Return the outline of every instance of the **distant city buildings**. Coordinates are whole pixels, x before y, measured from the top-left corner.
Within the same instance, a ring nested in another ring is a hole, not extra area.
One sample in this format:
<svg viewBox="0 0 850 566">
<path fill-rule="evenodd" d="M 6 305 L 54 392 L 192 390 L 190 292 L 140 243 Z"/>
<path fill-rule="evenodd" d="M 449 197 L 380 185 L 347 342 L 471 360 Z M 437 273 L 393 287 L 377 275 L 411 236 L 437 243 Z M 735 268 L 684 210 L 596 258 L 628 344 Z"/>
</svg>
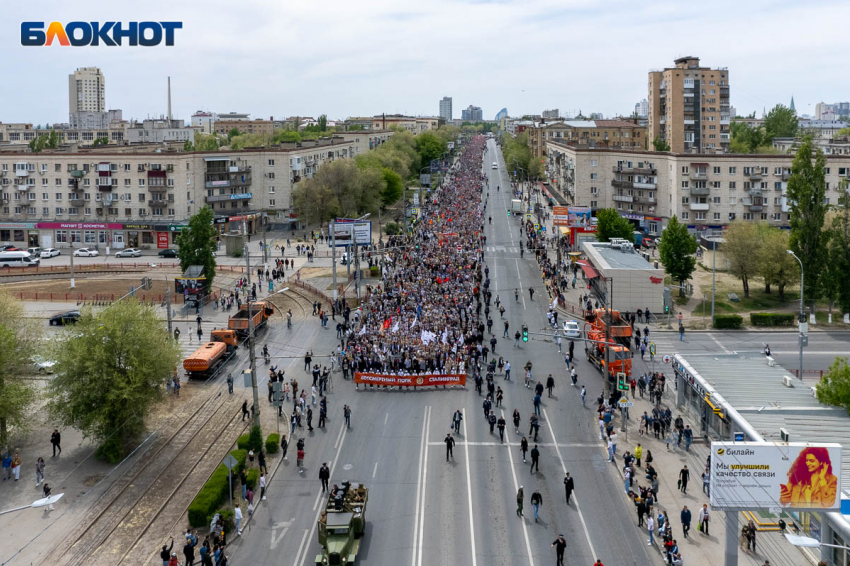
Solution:
<svg viewBox="0 0 850 566">
<path fill-rule="evenodd" d="M 69 77 L 69 127 L 75 129 L 107 129 L 112 120 L 122 120 L 122 110 L 106 110 L 105 99 L 105 78 L 98 67 L 84 67 L 76 69 Z"/>
<path fill-rule="evenodd" d="M 559 110 L 557 109 L 553 109 L 551 110 L 544 110 L 542 113 L 542 118 L 545 119 L 557 119 L 560 117 Z"/>
<path fill-rule="evenodd" d="M 649 95 L 648 99 L 650 144 L 657 136 L 665 141 L 674 153 L 720 153 L 728 151 L 730 140 L 729 74 L 726 68 L 713 69 L 700 66 L 700 58 L 688 56 L 674 60 L 675 67 L 649 72 Z"/>
<path fill-rule="evenodd" d="M 462 110 L 462 121 L 483 121 L 483 112 L 481 108 L 476 106 L 471 105 L 466 109 Z"/>
<path fill-rule="evenodd" d="M 452 106 L 452 97 L 443 97 L 439 104 L 439 116 L 448 122 L 452 120 L 453 113 Z"/>
<path fill-rule="evenodd" d="M 818 120 L 835 120 L 841 118 L 846 118 L 850 117 L 850 102 L 841 102 L 830 104 L 819 102 L 815 108 L 815 118 Z"/>
<path fill-rule="evenodd" d="M 647 99 L 644 99 L 639 102 L 635 104 L 635 114 L 639 117 L 644 118 L 648 116 L 648 103 Z"/>
<path fill-rule="evenodd" d="M 213 131 L 215 122 L 218 118 L 217 114 L 213 112 L 207 112 L 198 110 L 191 118 L 191 125 L 194 127 L 199 128 L 200 133 L 210 135 Z"/>
<path fill-rule="evenodd" d="M 604 117 L 602 113 L 590 113 L 589 118 L 591 120 L 602 120 Z"/>
<path fill-rule="evenodd" d="M 507 119 L 508 117 L 508 112 L 506 108 L 502 108 L 496 115 L 494 119 L 494 121 L 501 123 L 501 121 Z"/>
</svg>

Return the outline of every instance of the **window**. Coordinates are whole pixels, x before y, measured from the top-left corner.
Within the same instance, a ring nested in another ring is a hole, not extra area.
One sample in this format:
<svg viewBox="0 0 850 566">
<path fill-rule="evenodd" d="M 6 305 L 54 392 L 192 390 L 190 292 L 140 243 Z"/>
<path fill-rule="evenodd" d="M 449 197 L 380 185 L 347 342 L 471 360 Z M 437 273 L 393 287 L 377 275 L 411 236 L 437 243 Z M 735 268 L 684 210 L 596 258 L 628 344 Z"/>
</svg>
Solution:
<svg viewBox="0 0 850 566">
<path fill-rule="evenodd" d="M 132 199 L 132 194 L 130 193 L 126 193 L 124 197 L 124 200 L 127 201 L 131 201 Z"/>
<path fill-rule="evenodd" d="M 65 230 L 56 230 L 55 232 L 56 242 L 59 243 L 66 243 L 68 242 L 68 238 L 67 231 Z"/>
<path fill-rule="evenodd" d="M 46 201 L 49 200 L 49 193 L 42 193 L 42 200 Z"/>
<path fill-rule="evenodd" d="M 54 165 L 54 172 L 61 172 L 61 164 L 58 163 Z"/>
<path fill-rule="evenodd" d="M 131 184 L 131 179 L 127 178 L 125 178 L 124 181 L 124 186 L 130 186 Z"/>
<path fill-rule="evenodd" d="M 131 169 L 131 165 L 128 163 L 123 165 L 123 169 L 125 172 L 129 172 Z"/>
<path fill-rule="evenodd" d="M 86 187 L 90 186 L 90 179 L 87 178 L 83 180 L 83 185 Z"/>
<path fill-rule="evenodd" d="M 736 167 L 729 167 L 729 174 L 731 175 L 735 175 L 736 173 Z"/>
<path fill-rule="evenodd" d="M 268 178 L 270 179 L 274 179 L 275 177 L 275 176 L 274 172 L 269 172 L 268 174 Z"/>
<path fill-rule="evenodd" d="M 96 242 L 96 232 L 87 230 L 85 231 L 84 232 L 84 243 L 89 244 L 95 244 Z"/>
<path fill-rule="evenodd" d="M 169 208 L 168 211 L 168 215 L 171 216 L 175 216 L 175 209 L 173 208 Z"/>
<path fill-rule="evenodd" d="M 689 204 L 689 197 L 687 196 L 683 196 L 681 197 L 682 201 L 682 204 Z"/>
<path fill-rule="evenodd" d="M 55 197 L 57 201 L 61 201 L 63 196 L 63 193 L 55 193 Z"/>
<path fill-rule="evenodd" d="M 781 221 L 781 213 L 773 213 L 772 217 L 774 221 Z"/>
<path fill-rule="evenodd" d="M 768 213 L 761 213 L 761 220 L 767 220 L 768 218 Z"/>
<path fill-rule="evenodd" d="M 594 200 L 593 199 L 590 203 L 591 208 L 598 208 L 598 201 Z"/>
<path fill-rule="evenodd" d="M 145 202 L 146 198 L 146 197 L 145 193 L 138 193 L 138 201 L 141 202 Z"/>
<path fill-rule="evenodd" d="M 269 194 L 273 194 L 275 193 L 275 189 L 274 186 L 269 186 L 268 191 Z"/>
<path fill-rule="evenodd" d="M 42 178 L 41 181 L 42 186 L 47 186 L 49 182 L 50 181 L 46 178 Z"/>
<path fill-rule="evenodd" d="M 593 158 L 590 162 L 591 167 L 597 167 L 598 165 L 598 160 L 594 159 Z"/>
<path fill-rule="evenodd" d="M 729 189 L 732 190 L 736 190 L 736 182 L 732 181 L 733 182 L 729 182 Z"/>
<path fill-rule="evenodd" d="M 55 181 L 55 185 L 58 186 L 62 186 L 62 179 L 60 178 L 56 178 Z"/>
<path fill-rule="evenodd" d="M 595 186 L 591 186 L 590 189 L 590 193 L 593 195 L 597 195 L 598 193 L 598 188 Z"/>
<path fill-rule="evenodd" d="M 696 212 L 695 215 L 695 219 L 698 220 L 705 220 L 706 218 L 706 213 L 704 212 Z"/>
<path fill-rule="evenodd" d="M 590 179 L 593 180 L 597 180 L 598 178 L 598 173 L 591 173 L 590 175 Z"/>
<path fill-rule="evenodd" d="M 274 159 L 269 159 L 268 162 L 268 166 L 273 167 L 275 164 Z"/>
<path fill-rule="evenodd" d="M 721 202 L 721 197 L 716 196 L 714 197 L 713 198 L 713 203 L 716 204 L 720 204 Z"/>
<path fill-rule="evenodd" d="M 729 201 L 729 205 L 733 206 L 737 204 L 737 198 L 735 197 L 730 197 Z"/>
<path fill-rule="evenodd" d="M 753 217 L 752 213 L 743 213 L 743 219 L 746 220 L 752 220 L 753 218 Z"/>
<path fill-rule="evenodd" d="M 782 182 L 774 182 L 774 189 L 778 191 L 781 191 L 782 189 Z"/>
<path fill-rule="evenodd" d="M 275 205 L 275 199 L 269 199 L 269 206 L 274 207 Z"/>
<path fill-rule="evenodd" d="M 684 174 L 688 174 L 689 172 L 689 167 L 687 166 L 683 166 L 682 169 L 682 173 Z"/>
<path fill-rule="evenodd" d="M 92 211 L 91 213 L 92 209 L 89 207 L 85 207 L 84 210 L 84 214 L 87 215 L 91 215 Z"/>
<path fill-rule="evenodd" d="M 713 174 L 721 174 L 721 167 L 717 166 L 713 167 Z"/>
<path fill-rule="evenodd" d="M 139 180 L 138 178 L 138 184 L 140 187 L 144 187 L 145 185 L 145 180 L 144 178 L 140 178 Z"/>
<path fill-rule="evenodd" d="M 713 214 L 713 219 L 719 221 L 721 218 L 721 213 L 717 212 L 716 212 L 714 213 Z"/>
<path fill-rule="evenodd" d="M 681 213 L 681 218 L 685 220 L 689 219 L 689 213 L 685 211 L 684 211 L 682 212 Z"/>
<path fill-rule="evenodd" d="M 682 183 L 682 189 L 686 189 L 689 188 L 689 181 L 685 180 L 683 180 Z"/>
</svg>

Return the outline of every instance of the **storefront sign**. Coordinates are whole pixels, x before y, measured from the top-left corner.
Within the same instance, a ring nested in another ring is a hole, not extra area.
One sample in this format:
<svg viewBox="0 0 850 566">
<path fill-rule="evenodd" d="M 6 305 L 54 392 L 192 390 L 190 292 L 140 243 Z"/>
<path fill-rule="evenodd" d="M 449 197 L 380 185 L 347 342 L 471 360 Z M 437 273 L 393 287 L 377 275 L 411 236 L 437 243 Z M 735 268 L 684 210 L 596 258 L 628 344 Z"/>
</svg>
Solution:
<svg viewBox="0 0 850 566">
<path fill-rule="evenodd" d="M 37 227 L 37 223 L 0 223 L 0 229 L 32 229 Z"/>
<path fill-rule="evenodd" d="M 558 226 L 569 226 L 569 207 L 563 206 L 554 206 L 552 214 L 553 225 Z"/>
<path fill-rule="evenodd" d="M 132 230 L 149 231 L 154 229 L 153 225 L 147 224 L 127 224 L 123 224 L 123 228 L 127 230 Z"/>
<path fill-rule="evenodd" d="M 169 242 L 168 232 L 157 232 L 157 248 L 164 249 L 168 248 Z"/>
<path fill-rule="evenodd" d="M 673 365 L 674 372 L 678 375 L 682 377 L 683 381 L 688 384 L 697 392 L 700 397 L 705 397 L 709 394 L 704 387 L 699 382 L 678 360 L 674 360 Z"/>
<path fill-rule="evenodd" d="M 632 220 L 643 221 L 645 217 L 642 215 L 633 214 L 629 213 L 620 213 L 621 217 Z"/>
<path fill-rule="evenodd" d="M 841 445 L 830 443 L 816 444 L 808 443 L 756 442 L 713 442 L 711 446 L 710 502 L 715 509 L 736 508 L 746 508 L 751 509 L 781 507 L 797 510 L 837 510 L 840 506 L 840 488 L 838 480 L 841 476 Z"/>
<path fill-rule="evenodd" d="M 214 219 L 214 223 L 217 224 L 223 224 L 228 222 L 228 217 L 217 217 Z"/>
<path fill-rule="evenodd" d="M 416 387 L 420 386 L 455 385 L 465 385 L 466 379 L 466 374 L 430 374 L 408 375 L 379 374 L 355 372 L 355 383 L 392 386 L 409 386 Z"/>
<path fill-rule="evenodd" d="M 207 202 L 234 201 L 232 200 L 246 200 L 252 198 L 252 193 L 240 193 L 238 194 L 222 195 L 218 195 L 210 196 L 206 197 Z"/>
<path fill-rule="evenodd" d="M 73 223 L 51 222 L 42 222 L 35 225 L 35 227 L 41 229 L 102 229 L 119 230 L 123 229 L 123 225 L 119 223 Z"/>
</svg>

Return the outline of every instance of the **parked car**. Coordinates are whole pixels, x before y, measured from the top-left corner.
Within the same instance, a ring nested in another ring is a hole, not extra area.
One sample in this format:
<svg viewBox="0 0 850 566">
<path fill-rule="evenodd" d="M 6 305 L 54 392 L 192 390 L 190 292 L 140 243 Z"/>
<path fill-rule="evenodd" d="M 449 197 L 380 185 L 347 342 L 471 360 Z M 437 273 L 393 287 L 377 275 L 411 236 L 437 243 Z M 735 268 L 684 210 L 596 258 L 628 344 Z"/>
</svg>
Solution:
<svg viewBox="0 0 850 566">
<path fill-rule="evenodd" d="M 577 321 L 573 320 L 567 320 L 563 322 L 563 333 L 565 337 L 572 338 L 581 338 L 582 334 L 581 329 Z"/>
<path fill-rule="evenodd" d="M 81 248 L 74 251 L 74 257 L 94 257 L 99 255 L 99 252 L 97 250 L 90 248 Z"/>
<path fill-rule="evenodd" d="M 49 320 L 49 324 L 52 326 L 64 325 L 73 324 L 77 322 L 81 316 L 80 310 L 72 310 L 74 311 L 69 311 L 52 316 Z"/>
<path fill-rule="evenodd" d="M 176 250 L 170 249 L 162 249 L 158 254 L 158 256 L 165 258 L 176 258 L 178 254 Z"/>
<path fill-rule="evenodd" d="M 142 254 L 141 250 L 133 248 L 129 248 L 120 251 L 115 254 L 116 257 L 140 257 Z"/>
<path fill-rule="evenodd" d="M 60 250 L 53 248 L 49 248 L 42 250 L 42 251 L 40 255 L 41 258 L 49 258 L 54 257 L 60 255 Z"/>
<path fill-rule="evenodd" d="M 35 370 L 40 374 L 50 374 L 54 373 L 55 362 L 47 360 L 43 358 L 39 357 L 34 357 L 32 360 L 32 365 Z"/>
<path fill-rule="evenodd" d="M 25 250 L 29 253 L 35 258 L 39 258 L 43 249 L 39 247 L 32 247 Z"/>
<path fill-rule="evenodd" d="M 20 248 L 10 244 L 7 244 L 0 247 L 0 251 L 21 251 Z"/>
</svg>

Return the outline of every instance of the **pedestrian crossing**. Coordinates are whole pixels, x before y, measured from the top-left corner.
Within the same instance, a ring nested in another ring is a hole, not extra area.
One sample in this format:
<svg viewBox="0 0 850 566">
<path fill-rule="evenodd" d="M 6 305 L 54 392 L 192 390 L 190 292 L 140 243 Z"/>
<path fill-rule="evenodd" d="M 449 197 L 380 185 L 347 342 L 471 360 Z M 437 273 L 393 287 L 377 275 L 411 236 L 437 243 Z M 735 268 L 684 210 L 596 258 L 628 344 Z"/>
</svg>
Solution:
<svg viewBox="0 0 850 566">
<path fill-rule="evenodd" d="M 513 253 L 519 253 L 520 249 L 518 246 L 514 247 L 509 247 L 498 245 L 491 246 L 484 246 L 484 251 L 490 253 L 500 252 Z"/>
</svg>

